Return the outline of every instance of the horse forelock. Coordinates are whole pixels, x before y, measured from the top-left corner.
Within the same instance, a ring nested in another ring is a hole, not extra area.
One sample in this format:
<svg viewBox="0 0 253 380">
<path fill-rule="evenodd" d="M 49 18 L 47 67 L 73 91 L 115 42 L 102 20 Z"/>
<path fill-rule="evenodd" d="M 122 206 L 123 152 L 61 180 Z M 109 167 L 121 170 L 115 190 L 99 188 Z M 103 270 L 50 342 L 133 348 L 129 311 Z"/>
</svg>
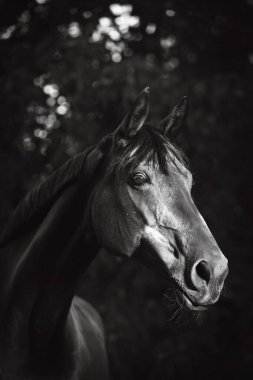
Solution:
<svg viewBox="0 0 253 380">
<path fill-rule="evenodd" d="M 88 155 L 94 147 L 90 147 L 83 152 L 74 156 L 74 157 L 70 159 L 48 177 L 32 189 L 19 204 L 13 213 L 7 226 L 0 237 L 0 246 L 2 246 L 9 242 L 11 238 L 15 236 L 19 229 L 21 228 L 33 218 L 39 212 L 51 202 L 54 201 L 61 191 L 68 185 L 83 173 L 83 169 Z"/>
<path fill-rule="evenodd" d="M 112 170 L 123 170 L 127 169 L 130 170 L 136 167 L 142 162 L 158 165 L 159 169 L 165 174 L 169 174 L 171 163 L 180 173 L 184 168 L 188 168 L 188 161 L 184 153 L 173 143 L 157 129 L 152 126 L 145 124 L 135 137 L 127 140 L 121 139 L 116 141 L 115 154 L 110 165 Z"/>
</svg>

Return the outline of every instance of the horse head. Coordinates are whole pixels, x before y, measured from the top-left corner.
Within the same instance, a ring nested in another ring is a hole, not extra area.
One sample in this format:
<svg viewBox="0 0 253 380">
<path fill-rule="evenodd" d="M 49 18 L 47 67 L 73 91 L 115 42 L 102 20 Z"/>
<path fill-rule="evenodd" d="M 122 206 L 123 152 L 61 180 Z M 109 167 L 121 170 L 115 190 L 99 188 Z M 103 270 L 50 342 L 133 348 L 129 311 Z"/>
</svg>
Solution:
<svg viewBox="0 0 253 380">
<path fill-rule="evenodd" d="M 146 124 L 146 120 L 148 112 L 148 96 L 149 90 L 145 89 L 137 98 L 132 109 L 116 130 L 107 140 L 107 148 L 99 155 L 103 155 L 99 181 L 93 194 L 92 213 L 92 220 L 94 229 L 98 242 L 109 251 L 121 256 L 138 258 L 144 264 L 159 274 L 173 280 L 185 304 L 189 309 L 200 310 L 216 302 L 218 299 L 228 272 L 227 260 L 219 248 L 207 225 L 198 210 L 191 196 L 192 176 L 188 168 L 183 155 L 175 145 L 174 140 L 183 125 L 187 110 L 187 97 L 183 99 L 159 125 L 153 126 Z"/>
</svg>

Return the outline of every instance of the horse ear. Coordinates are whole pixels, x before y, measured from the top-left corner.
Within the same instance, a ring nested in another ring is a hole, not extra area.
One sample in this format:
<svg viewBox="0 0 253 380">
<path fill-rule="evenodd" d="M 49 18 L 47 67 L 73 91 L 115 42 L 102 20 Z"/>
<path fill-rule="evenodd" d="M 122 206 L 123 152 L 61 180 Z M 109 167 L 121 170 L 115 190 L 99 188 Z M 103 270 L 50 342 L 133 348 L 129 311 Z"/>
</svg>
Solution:
<svg viewBox="0 0 253 380">
<path fill-rule="evenodd" d="M 149 89 L 147 86 L 137 97 L 131 110 L 123 120 L 117 129 L 116 128 L 115 134 L 119 135 L 124 138 L 130 138 L 135 136 L 143 125 L 147 117 L 149 109 L 148 100 L 149 102 Z"/>
<path fill-rule="evenodd" d="M 173 139 L 174 138 L 180 133 L 187 115 L 188 109 L 188 97 L 186 96 L 182 98 L 182 99 L 173 109 L 169 115 L 163 119 L 159 126 L 159 128 L 162 132 L 164 134 Z"/>
</svg>

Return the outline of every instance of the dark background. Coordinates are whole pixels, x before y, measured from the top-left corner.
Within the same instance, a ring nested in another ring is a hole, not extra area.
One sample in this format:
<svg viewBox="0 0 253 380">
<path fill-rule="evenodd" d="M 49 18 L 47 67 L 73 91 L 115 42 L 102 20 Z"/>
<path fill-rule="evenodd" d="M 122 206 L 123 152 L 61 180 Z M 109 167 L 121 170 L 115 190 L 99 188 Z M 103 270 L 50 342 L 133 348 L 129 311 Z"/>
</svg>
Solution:
<svg viewBox="0 0 253 380">
<path fill-rule="evenodd" d="M 101 0 L 47 0 L 27 1 L 0 0 L 0 185 L 0 224 L 2 229 L 11 212 L 25 193 L 42 178 L 49 174 L 69 157 L 94 143 L 117 126 L 137 94 L 145 86 L 150 85 L 150 119 L 157 120 L 166 115 L 174 104 L 184 95 L 189 95 L 190 109 L 187 127 L 179 142 L 190 158 L 196 184 L 193 190 L 195 200 L 229 262 L 230 273 L 224 298 L 200 322 L 194 323 L 191 316 L 174 318 L 167 300 L 163 297 L 167 284 L 132 261 L 122 262 L 105 253 L 100 253 L 86 275 L 80 292 L 101 312 L 105 323 L 112 378 L 125 380 L 206 379 L 250 379 L 253 374 L 253 319 L 252 194 L 253 36 L 253 1 L 197 0 L 176 0 L 162 1 L 140 0 L 113 3 Z"/>
</svg>

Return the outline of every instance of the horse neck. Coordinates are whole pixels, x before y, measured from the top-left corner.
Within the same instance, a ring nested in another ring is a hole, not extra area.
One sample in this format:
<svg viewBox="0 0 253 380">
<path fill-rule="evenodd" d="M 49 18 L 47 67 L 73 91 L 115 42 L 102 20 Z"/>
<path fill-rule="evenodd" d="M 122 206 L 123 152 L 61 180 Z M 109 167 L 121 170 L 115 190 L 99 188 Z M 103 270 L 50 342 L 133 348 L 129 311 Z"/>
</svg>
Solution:
<svg viewBox="0 0 253 380">
<path fill-rule="evenodd" d="M 59 326 L 64 326 L 72 300 L 79 281 L 100 248 L 96 242 L 91 224 L 90 211 L 92 200 L 92 187 L 94 183 L 90 177 L 89 184 L 80 178 L 65 189 L 43 216 L 38 217 L 34 225 L 29 224 L 21 237 L 4 248 L 0 261 L 2 276 L 0 287 L 0 313 L 7 322 L 4 330 L 0 331 L 0 339 L 6 337 L 9 346 L 21 344 L 28 339 L 25 335 L 29 333 L 31 344 L 40 351 L 47 350 L 51 340 Z M 11 333 L 15 325 L 15 338 Z M 30 332 L 24 330 L 24 326 L 28 326 Z"/>
</svg>

